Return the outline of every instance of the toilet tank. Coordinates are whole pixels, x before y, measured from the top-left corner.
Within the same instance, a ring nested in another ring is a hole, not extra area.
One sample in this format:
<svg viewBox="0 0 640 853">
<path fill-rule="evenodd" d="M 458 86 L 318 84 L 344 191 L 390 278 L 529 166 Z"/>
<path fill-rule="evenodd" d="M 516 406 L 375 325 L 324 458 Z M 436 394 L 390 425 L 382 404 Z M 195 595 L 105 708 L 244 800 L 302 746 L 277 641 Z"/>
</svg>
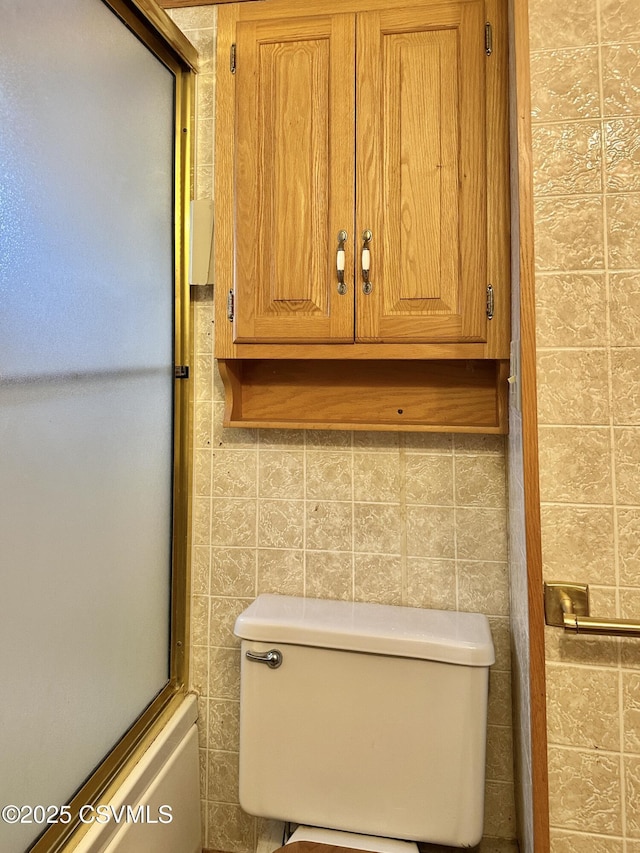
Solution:
<svg viewBox="0 0 640 853">
<path fill-rule="evenodd" d="M 361 833 L 463 847 L 476 845 L 482 836 L 487 708 L 489 668 L 495 657 L 487 618 L 478 614 L 268 595 L 261 595 L 237 618 L 235 633 L 241 640 L 240 762 L 239 791 L 241 807 L 252 815 Z"/>
</svg>

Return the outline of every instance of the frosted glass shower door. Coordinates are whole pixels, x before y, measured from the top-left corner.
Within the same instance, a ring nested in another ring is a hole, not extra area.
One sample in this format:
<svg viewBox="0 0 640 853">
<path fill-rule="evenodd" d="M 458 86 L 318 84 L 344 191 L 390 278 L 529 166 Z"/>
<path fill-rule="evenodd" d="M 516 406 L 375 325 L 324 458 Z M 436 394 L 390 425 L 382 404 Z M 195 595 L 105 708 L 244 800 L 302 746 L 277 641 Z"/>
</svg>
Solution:
<svg viewBox="0 0 640 853">
<path fill-rule="evenodd" d="M 62 804 L 70 797 L 169 680 L 169 664 L 173 443 L 173 381 L 175 77 L 101 0 L 0 0 L 0 627 L 0 804 Z M 0 851 L 21 853 L 45 827 L 41 825 L 0 825 Z"/>
</svg>

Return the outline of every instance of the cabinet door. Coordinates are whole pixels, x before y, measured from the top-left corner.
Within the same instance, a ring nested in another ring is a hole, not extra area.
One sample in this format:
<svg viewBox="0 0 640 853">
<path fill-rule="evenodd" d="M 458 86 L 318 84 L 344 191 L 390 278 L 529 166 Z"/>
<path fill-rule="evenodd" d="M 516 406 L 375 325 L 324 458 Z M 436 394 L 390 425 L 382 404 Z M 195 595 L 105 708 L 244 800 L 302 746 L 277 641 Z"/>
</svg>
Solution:
<svg viewBox="0 0 640 853">
<path fill-rule="evenodd" d="M 486 220 L 484 3 L 475 0 L 428 5 L 404 10 L 362 13 L 357 16 L 357 235 L 371 229 L 371 293 L 364 296 L 359 281 L 356 286 L 357 305 L 356 338 L 363 341 L 486 341 Z"/>
<path fill-rule="evenodd" d="M 355 16 L 338 14 L 315 17 L 239 22 L 237 28 L 235 188 L 236 192 L 235 235 L 235 342 L 352 342 L 354 333 L 354 306 L 352 273 L 345 273 L 346 293 L 339 294 L 336 267 L 339 230 L 347 231 L 345 270 L 353 270 L 355 106 L 354 84 Z"/>
</svg>

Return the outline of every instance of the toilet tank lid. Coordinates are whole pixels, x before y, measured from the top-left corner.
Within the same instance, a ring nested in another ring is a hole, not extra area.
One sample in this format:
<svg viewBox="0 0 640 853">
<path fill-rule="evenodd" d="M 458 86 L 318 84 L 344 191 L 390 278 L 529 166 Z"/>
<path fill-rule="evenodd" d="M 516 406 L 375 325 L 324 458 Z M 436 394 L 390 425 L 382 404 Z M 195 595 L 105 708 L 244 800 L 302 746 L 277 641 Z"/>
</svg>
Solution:
<svg viewBox="0 0 640 853">
<path fill-rule="evenodd" d="M 496 660 L 488 620 L 484 614 L 423 609 L 368 603 L 336 601 L 286 596 L 262 594 L 236 620 L 234 632 L 240 639 L 268 643 L 282 643 L 431 660 L 469 666 L 490 666 Z"/>
</svg>

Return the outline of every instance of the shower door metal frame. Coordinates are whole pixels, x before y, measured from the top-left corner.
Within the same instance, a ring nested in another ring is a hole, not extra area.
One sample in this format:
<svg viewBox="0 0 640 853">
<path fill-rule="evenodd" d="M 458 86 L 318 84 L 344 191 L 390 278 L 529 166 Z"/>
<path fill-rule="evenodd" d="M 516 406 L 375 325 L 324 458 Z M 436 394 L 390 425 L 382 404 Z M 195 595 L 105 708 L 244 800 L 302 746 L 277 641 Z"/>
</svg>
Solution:
<svg viewBox="0 0 640 853">
<path fill-rule="evenodd" d="M 189 658 L 188 635 L 189 614 L 190 504 L 191 478 L 191 383 L 188 370 L 177 370 L 189 366 L 192 352 L 191 331 L 191 314 L 188 277 L 189 249 L 189 207 L 192 194 L 193 118 L 194 81 L 197 70 L 197 51 L 153 0 L 102 0 L 175 77 L 174 118 L 175 137 L 174 148 L 174 366 L 173 487 L 170 639 L 168 682 L 68 803 L 71 821 L 52 825 L 31 846 L 30 853 L 59 853 L 71 839 L 77 840 L 90 828 L 79 819 L 80 807 L 108 801 L 183 700 L 187 687 Z"/>
</svg>

